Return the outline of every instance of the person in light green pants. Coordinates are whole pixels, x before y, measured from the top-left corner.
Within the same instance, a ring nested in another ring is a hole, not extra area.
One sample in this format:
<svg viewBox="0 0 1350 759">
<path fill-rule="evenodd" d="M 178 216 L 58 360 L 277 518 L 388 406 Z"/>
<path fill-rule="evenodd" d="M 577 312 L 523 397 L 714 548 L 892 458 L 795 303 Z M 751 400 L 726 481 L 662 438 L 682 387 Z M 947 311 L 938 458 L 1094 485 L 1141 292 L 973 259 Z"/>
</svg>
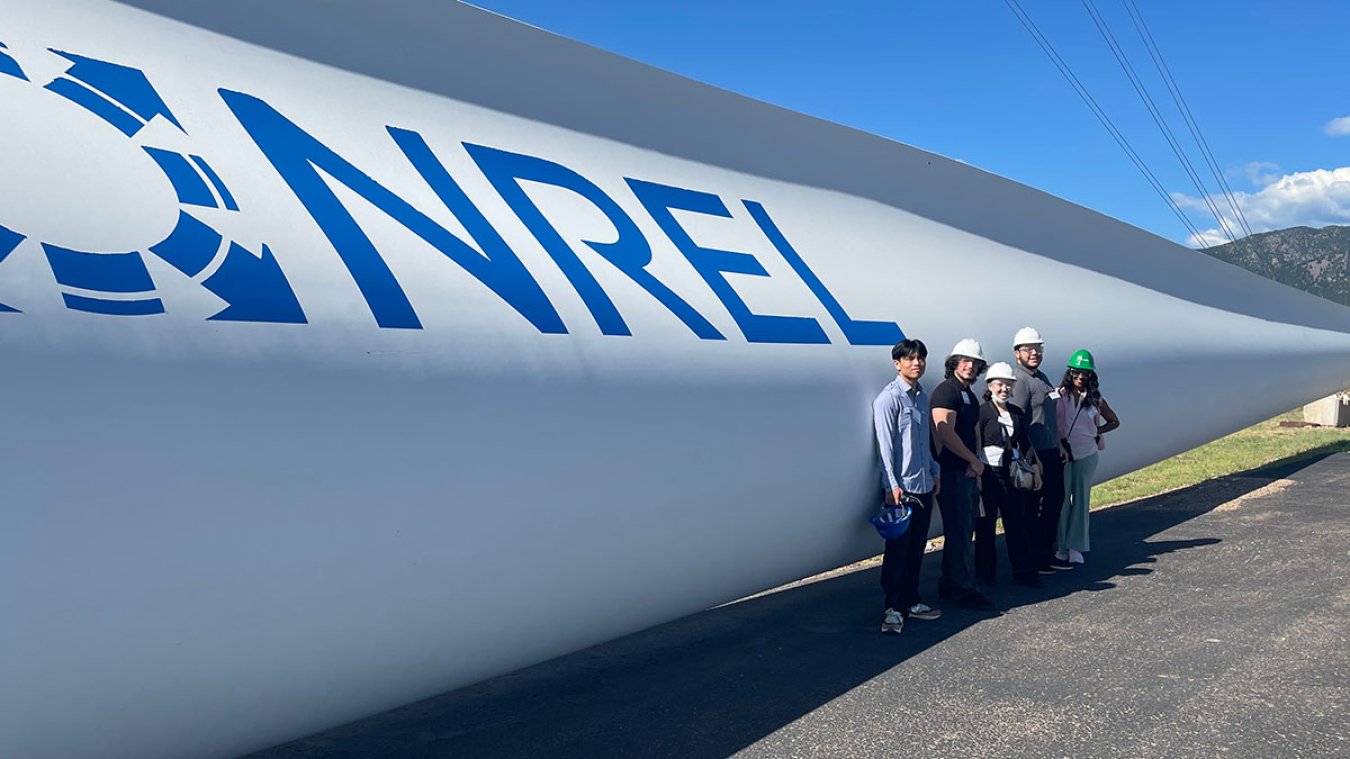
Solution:
<svg viewBox="0 0 1350 759">
<path fill-rule="evenodd" d="M 1093 356 L 1086 350 L 1079 350 L 1071 356 L 1060 390 L 1057 408 L 1058 431 L 1064 448 L 1069 452 L 1070 460 L 1064 468 L 1065 498 L 1059 521 L 1054 565 L 1074 565 L 1084 563 L 1083 552 L 1090 550 L 1089 527 L 1090 494 L 1093 478 L 1098 462 L 1098 452 L 1104 448 L 1102 435 L 1119 427 L 1119 419 L 1100 394 Z"/>
</svg>

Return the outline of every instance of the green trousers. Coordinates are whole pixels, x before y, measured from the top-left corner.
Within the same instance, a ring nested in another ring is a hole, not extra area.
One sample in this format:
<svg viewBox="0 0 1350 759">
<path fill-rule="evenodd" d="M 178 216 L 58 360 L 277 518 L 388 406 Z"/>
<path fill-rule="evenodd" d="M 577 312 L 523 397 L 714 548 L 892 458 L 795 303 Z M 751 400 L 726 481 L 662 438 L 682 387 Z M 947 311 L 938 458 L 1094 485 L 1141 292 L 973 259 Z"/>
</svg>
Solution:
<svg viewBox="0 0 1350 759">
<path fill-rule="evenodd" d="M 1063 553 L 1072 550 L 1083 552 L 1090 550 L 1089 533 L 1089 513 L 1092 479 L 1098 464 L 1098 454 L 1094 453 L 1083 459 L 1067 462 L 1064 469 L 1065 498 L 1059 519 L 1056 550 Z"/>
</svg>

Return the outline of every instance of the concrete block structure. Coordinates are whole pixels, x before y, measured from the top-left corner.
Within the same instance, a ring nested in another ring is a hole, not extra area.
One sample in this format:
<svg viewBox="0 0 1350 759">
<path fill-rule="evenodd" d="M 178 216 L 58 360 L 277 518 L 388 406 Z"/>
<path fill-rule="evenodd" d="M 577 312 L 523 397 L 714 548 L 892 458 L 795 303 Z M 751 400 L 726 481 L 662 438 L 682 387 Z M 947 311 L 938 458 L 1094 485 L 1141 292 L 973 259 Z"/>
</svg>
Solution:
<svg viewBox="0 0 1350 759">
<path fill-rule="evenodd" d="M 1350 426 L 1350 389 L 1305 405 L 1303 411 L 1304 421 L 1322 426 L 1341 427 Z"/>
</svg>

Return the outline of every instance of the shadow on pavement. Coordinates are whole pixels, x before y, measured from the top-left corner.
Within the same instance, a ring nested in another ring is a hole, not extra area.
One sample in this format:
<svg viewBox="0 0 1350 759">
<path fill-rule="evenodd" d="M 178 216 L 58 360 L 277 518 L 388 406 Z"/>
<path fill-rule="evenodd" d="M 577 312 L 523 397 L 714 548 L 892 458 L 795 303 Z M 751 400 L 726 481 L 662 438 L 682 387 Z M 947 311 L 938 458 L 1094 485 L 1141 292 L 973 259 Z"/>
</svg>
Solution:
<svg viewBox="0 0 1350 759">
<path fill-rule="evenodd" d="M 910 621 L 901 637 L 879 634 L 882 599 L 876 567 L 728 605 L 251 755 L 252 759 L 514 756 L 587 757 L 726 757 L 989 616 L 949 606 L 937 622 Z M 1000 547 L 1000 586 L 988 590 L 1002 608 L 1013 608 L 1080 591 L 1106 592 L 1114 588 L 1113 577 L 1148 574 L 1160 555 L 1217 544 L 1218 538 L 1151 542 L 1151 537 L 1292 474 L 1333 453 L 1350 450 L 1350 441 L 1342 441 L 1256 469 L 1093 513 L 1093 532 L 1099 538 L 1086 566 L 1044 578 L 1046 587 L 1031 590 L 1008 584 L 1006 555 Z M 929 555 L 920 590 L 932 601 L 940 557 Z"/>
</svg>

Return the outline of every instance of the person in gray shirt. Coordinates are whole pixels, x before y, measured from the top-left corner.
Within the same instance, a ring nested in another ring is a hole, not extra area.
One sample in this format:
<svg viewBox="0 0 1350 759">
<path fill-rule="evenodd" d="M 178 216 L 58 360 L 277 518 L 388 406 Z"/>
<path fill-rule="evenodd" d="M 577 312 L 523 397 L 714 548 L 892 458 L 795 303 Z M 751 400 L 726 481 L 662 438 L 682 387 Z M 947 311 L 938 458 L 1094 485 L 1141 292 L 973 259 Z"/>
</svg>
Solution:
<svg viewBox="0 0 1350 759">
<path fill-rule="evenodd" d="M 1067 454 L 1060 444 L 1057 428 L 1056 405 L 1059 393 L 1056 387 L 1039 368 L 1043 359 L 1044 342 L 1037 330 L 1031 327 L 1024 327 L 1017 332 L 1013 340 L 1016 380 L 1011 400 L 1013 404 L 1025 410 L 1028 433 L 1042 469 L 1042 489 L 1027 494 L 1025 505 L 1026 529 L 1031 539 L 1034 561 L 1040 574 L 1051 574 L 1057 569 L 1071 569 L 1073 565 L 1057 560 L 1054 555 L 1054 548 L 1065 491 L 1063 473 Z"/>
<path fill-rule="evenodd" d="M 873 403 L 874 427 L 883 496 L 886 505 L 895 505 L 908 495 L 919 501 L 912 508 L 907 533 L 899 538 L 886 541 L 881 578 L 886 603 L 881 630 L 885 633 L 900 633 L 906 618 L 936 620 L 941 612 L 923 603 L 918 596 L 918 581 L 931 520 L 933 497 L 939 485 L 939 466 L 932 456 L 929 400 L 919 381 L 926 368 L 927 348 L 920 340 L 905 339 L 892 348 L 892 357 L 898 377 L 882 390 Z"/>
</svg>

